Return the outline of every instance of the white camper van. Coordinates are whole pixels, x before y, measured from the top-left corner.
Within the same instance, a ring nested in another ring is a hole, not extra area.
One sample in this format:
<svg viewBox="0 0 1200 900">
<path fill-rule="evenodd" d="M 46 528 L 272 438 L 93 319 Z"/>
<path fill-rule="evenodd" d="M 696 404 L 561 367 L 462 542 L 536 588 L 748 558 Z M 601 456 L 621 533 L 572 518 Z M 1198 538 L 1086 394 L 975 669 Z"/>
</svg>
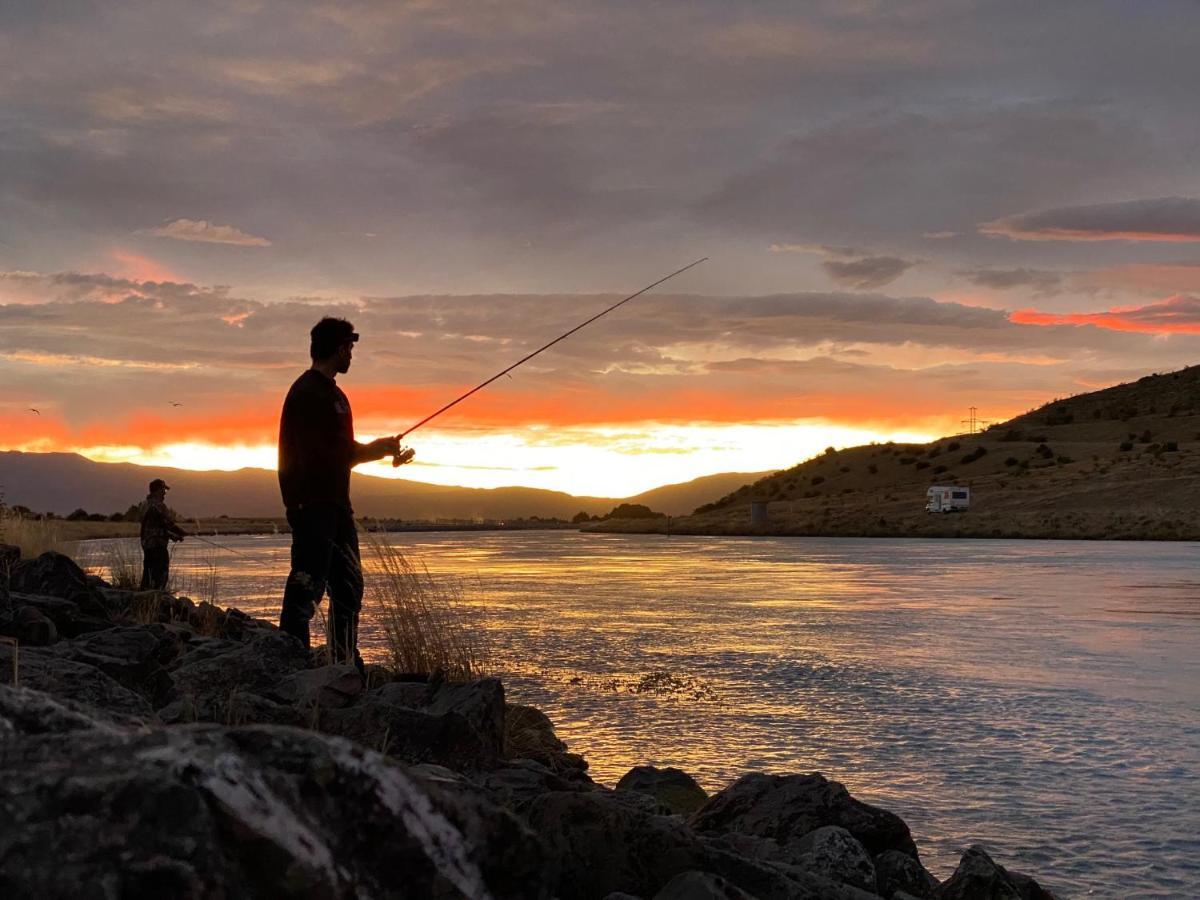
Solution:
<svg viewBox="0 0 1200 900">
<path fill-rule="evenodd" d="M 951 486 L 935 486 L 930 487 L 927 492 L 926 513 L 948 513 L 958 511 L 965 511 L 969 508 L 970 496 L 970 491 L 969 487 Z"/>
</svg>

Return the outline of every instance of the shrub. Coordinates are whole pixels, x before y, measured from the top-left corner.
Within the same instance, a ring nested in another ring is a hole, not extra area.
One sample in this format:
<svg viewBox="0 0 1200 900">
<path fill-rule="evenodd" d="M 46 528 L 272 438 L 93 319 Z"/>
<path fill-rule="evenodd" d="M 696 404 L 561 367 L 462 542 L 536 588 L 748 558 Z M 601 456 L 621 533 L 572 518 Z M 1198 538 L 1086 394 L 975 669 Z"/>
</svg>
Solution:
<svg viewBox="0 0 1200 900">
<path fill-rule="evenodd" d="M 1178 443 L 1175 441 L 1167 441 L 1164 445 L 1164 450 L 1168 452 L 1178 452 Z"/>
<path fill-rule="evenodd" d="M 1133 447 L 1133 443 L 1127 440 L 1120 443 L 1119 447 L 1119 451 L 1126 452 L 1132 451 Z"/>
<path fill-rule="evenodd" d="M 943 465 L 937 465 L 933 470 L 933 474 L 939 474 L 943 473 L 947 471 L 947 466 Z"/>
<path fill-rule="evenodd" d="M 826 479 L 822 476 L 813 476 L 810 481 L 811 485 L 816 486 L 822 484 Z"/>
<path fill-rule="evenodd" d="M 954 452 L 960 448 L 960 442 L 956 441 L 952 441 L 947 445 L 946 450 L 949 452 Z"/>
<path fill-rule="evenodd" d="M 916 469 L 919 470 L 925 469 L 930 467 L 930 462 L 922 460 L 916 463 Z"/>
<path fill-rule="evenodd" d="M 839 470 L 842 473 L 848 473 L 852 470 L 850 466 L 841 466 Z"/>
<path fill-rule="evenodd" d="M 1072 458 L 1066 455 L 1060 455 L 1056 457 L 1056 462 L 1060 465 L 1064 465 L 1069 464 L 1073 462 Z"/>
<path fill-rule="evenodd" d="M 1044 443 L 1042 443 L 1034 450 L 1038 455 L 1045 459 L 1053 458 L 1054 453 L 1050 447 Z"/>
<path fill-rule="evenodd" d="M 977 460 L 987 454 L 987 449 L 982 446 L 978 446 L 972 451 L 962 457 L 961 463 L 968 464 Z"/>
<path fill-rule="evenodd" d="M 1004 465 L 1007 467 L 1015 466 L 1019 464 L 1019 460 L 1014 457 L 1009 456 L 1004 462 Z"/>
<path fill-rule="evenodd" d="M 916 462 L 916 458 L 913 456 L 903 456 L 905 457 L 900 457 L 898 461 L 902 465 L 910 465 Z"/>
<path fill-rule="evenodd" d="M 868 473 L 874 475 L 878 473 L 878 466 L 872 463 L 868 465 L 867 469 Z"/>
</svg>

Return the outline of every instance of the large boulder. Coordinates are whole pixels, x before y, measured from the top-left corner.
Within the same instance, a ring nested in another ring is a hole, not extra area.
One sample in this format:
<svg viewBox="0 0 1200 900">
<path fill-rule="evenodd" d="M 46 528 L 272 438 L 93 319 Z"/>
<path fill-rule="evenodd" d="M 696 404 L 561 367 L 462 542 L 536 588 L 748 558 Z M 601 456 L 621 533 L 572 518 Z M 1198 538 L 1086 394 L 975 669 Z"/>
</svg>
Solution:
<svg viewBox="0 0 1200 900">
<path fill-rule="evenodd" d="M 1055 900 L 1054 895 L 1044 889 L 1031 877 L 1008 871 L 994 861 L 982 846 L 972 844 L 963 855 L 953 875 L 936 889 L 933 895 L 936 900 Z"/>
<path fill-rule="evenodd" d="M 21 560 L 12 567 L 9 579 L 10 591 L 48 595 L 81 603 L 89 603 L 93 590 L 85 573 L 69 556 L 53 551 L 48 551 L 33 559 Z"/>
<path fill-rule="evenodd" d="M 308 652 L 295 638 L 275 630 L 255 631 L 245 642 L 216 638 L 195 638 L 186 644 L 187 652 L 168 668 L 174 684 L 175 699 L 159 713 L 164 722 L 228 721 L 230 697 L 239 691 L 267 695 L 287 677 L 308 668 Z"/>
<path fill-rule="evenodd" d="M 876 892 L 876 870 L 871 858 L 861 844 L 844 828 L 837 826 L 823 826 L 786 845 L 785 851 L 793 863 L 835 882 L 852 885 L 872 893 Z"/>
<path fill-rule="evenodd" d="M 60 657 L 54 652 L 55 648 L 15 648 L 0 642 L 0 682 L 11 682 L 13 653 L 17 651 L 19 685 L 63 699 L 76 701 L 88 707 L 131 718 L 143 722 L 152 722 L 155 718 L 153 709 L 143 696 L 125 687 L 96 667 Z"/>
<path fill-rule="evenodd" d="M 16 639 L 22 645 L 30 647 L 48 646 L 58 640 L 58 630 L 54 622 L 36 607 L 31 605 L 23 605 L 11 607 L 6 603 L 0 607 L 0 635 Z"/>
<path fill-rule="evenodd" d="M 541 763 L 556 772 L 590 781 L 585 774 L 589 764 L 581 755 L 569 752 L 567 744 L 557 737 L 550 719 L 543 712 L 532 706 L 510 703 L 506 705 L 504 755 L 507 759 L 528 759 Z"/>
<path fill-rule="evenodd" d="M 357 668 L 352 665 L 325 665 L 289 675 L 269 692 L 272 699 L 308 710 L 318 709 L 339 709 L 351 705 L 363 691 L 363 679 Z"/>
<path fill-rule="evenodd" d="M 0 741 L 0 806 L 6 813 L 0 833 L 0 896 L 77 896 L 81 886 L 92 886 L 97 896 L 154 897 L 341 898 L 357 896 L 547 898 L 545 860 L 541 845 L 512 815 L 473 796 L 426 783 L 380 755 L 339 739 L 294 729 L 265 727 L 234 729 L 203 725 L 131 733 L 94 730 Z"/>
<path fill-rule="evenodd" d="M 558 894 L 564 900 L 592 900 L 618 891 L 651 898 L 675 876 L 692 870 L 719 875 L 754 897 L 769 900 L 868 900 L 874 895 L 837 884 L 797 868 L 753 861 L 703 841 L 676 816 L 654 815 L 621 802 L 616 792 L 594 790 L 581 792 L 554 792 L 540 796 L 528 807 L 527 821 L 546 843 L 559 865 Z"/>
<path fill-rule="evenodd" d="M 121 626 L 83 635 L 72 641 L 60 643 L 53 649 L 56 656 L 92 666 L 102 671 L 127 688 L 142 695 L 155 707 L 160 707 L 171 699 L 173 691 L 173 680 L 165 668 L 183 653 L 183 645 L 177 634 L 158 624 L 147 626 Z"/>
<path fill-rule="evenodd" d="M 60 637 L 72 638 L 112 627 L 113 623 L 108 617 L 86 612 L 74 601 L 42 594 L 13 591 L 9 597 L 12 608 L 31 607 L 39 611 L 53 622 Z"/>
<path fill-rule="evenodd" d="M 691 776 L 676 768 L 670 767 L 660 769 L 653 766 L 638 766 L 633 768 L 618 781 L 615 790 L 637 792 L 651 797 L 673 813 L 689 816 L 707 802 L 708 795 Z"/>
<path fill-rule="evenodd" d="M 886 851 L 875 858 L 874 862 L 876 871 L 877 884 L 876 891 L 887 900 L 899 891 L 923 900 L 932 898 L 939 882 L 931 875 L 919 861 L 899 851 Z"/>
<path fill-rule="evenodd" d="M 366 696 L 354 705 L 341 709 L 320 710 L 317 724 L 321 731 L 342 736 L 409 764 L 432 763 L 457 771 L 472 770 L 492 764 L 496 759 L 464 717 L 452 712 L 438 715 L 388 703 L 375 697 Z"/>
<path fill-rule="evenodd" d="M 783 845 L 823 826 L 834 825 L 844 828 L 873 856 L 894 849 L 918 859 L 917 849 L 907 825 L 895 814 L 857 800 L 839 783 L 828 780 L 819 774 L 784 776 L 753 773 L 744 776 L 716 795 L 691 817 L 691 824 L 699 831 L 708 833 L 737 832 L 771 838 Z"/>
<path fill-rule="evenodd" d="M 494 801 L 511 810 L 523 814 L 534 801 L 543 794 L 558 791 L 564 792 L 594 790 L 595 786 L 585 775 L 581 778 L 571 774 L 565 776 L 534 760 L 520 759 L 510 761 L 480 772 L 474 776 L 475 782 L 490 794 Z"/>
<path fill-rule="evenodd" d="M 112 713 L 69 700 L 52 697 L 48 694 L 27 688 L 0 685 L 0 743 L 22 736 L 49 734 L 59 735 L 77 731 L 106 730 L 115 734 L 140 726 L 139 720 Z"/>
</svg>

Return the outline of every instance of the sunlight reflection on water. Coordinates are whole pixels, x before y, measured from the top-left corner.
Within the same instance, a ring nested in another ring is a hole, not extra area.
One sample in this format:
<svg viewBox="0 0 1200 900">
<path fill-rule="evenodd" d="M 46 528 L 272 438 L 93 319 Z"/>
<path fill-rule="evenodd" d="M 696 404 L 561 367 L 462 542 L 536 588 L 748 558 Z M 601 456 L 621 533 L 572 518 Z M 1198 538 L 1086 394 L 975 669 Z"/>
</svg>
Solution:
<svg viewBox="0 0 1200 900">
<path fill-rule="evenodd" d="M 1036 873 L 1065 896 L 1181 896 L 1200 884 L 1200 583 L 1194 579 L 1197 544 L 988 541 L 674 538 L 527 532 L 392 535 L 392 539 L 442 577 L 462 578 L 468 607 L 487 636 L 511 698 L 544 708 L 572 749 L 585 753 L 595 779 L 611 785 L 633 764 L 679 765 L 714 791 L 747 770 L 823 771 L 864 799 L 888 807 L 906 818 L 932 871 L 945 878 L 967 842 L 985 843 L 1006 865 Z M 221 538 L 251 558 L 219 554 L 221 602 L 274 619 L 288 563 L 286 537 Z M 367 609 L 363 626 L 363 649 L 376 652 L 380 643 Z M 184 574 L 197 563 L 194 544 L 174 564 Z"/>
</svg>

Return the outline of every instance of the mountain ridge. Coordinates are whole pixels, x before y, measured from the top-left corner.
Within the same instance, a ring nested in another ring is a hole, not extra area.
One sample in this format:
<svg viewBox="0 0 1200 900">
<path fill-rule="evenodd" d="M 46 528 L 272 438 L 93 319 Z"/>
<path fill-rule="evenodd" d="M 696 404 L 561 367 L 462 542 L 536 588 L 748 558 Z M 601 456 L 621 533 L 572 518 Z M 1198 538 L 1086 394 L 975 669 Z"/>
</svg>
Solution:
<svg viewBox="0 0 1200 900">
<path fill-rule="evenodd" d="M 121 511 L 144 497 L 149 479 L 162 476 L 172 486 L 171 503 L 188 516 L 279 516 L 283 514 L 275 471 L 249 468 L 232 471 L 199 471 L 121 463 L 99 463 L 73 453 L 25 453 L 18 451 L 0 451 L 0 482 L 6 503 L 64 515 L 77 508 L 106 513 Z M 593 497 L 529 487 L 465 488 L 353 473 L 351 492 L 356 514 L 372 517 L 414 519 L 501 519 L 539 516 L 569 519 L 580 511 L 600 516 L 622 502 L 641 503 L 671 515 L 681 515 L 762 473 L 721 473 L 678 484 L 660 486 L 630 497 Z"/>
</svg>

